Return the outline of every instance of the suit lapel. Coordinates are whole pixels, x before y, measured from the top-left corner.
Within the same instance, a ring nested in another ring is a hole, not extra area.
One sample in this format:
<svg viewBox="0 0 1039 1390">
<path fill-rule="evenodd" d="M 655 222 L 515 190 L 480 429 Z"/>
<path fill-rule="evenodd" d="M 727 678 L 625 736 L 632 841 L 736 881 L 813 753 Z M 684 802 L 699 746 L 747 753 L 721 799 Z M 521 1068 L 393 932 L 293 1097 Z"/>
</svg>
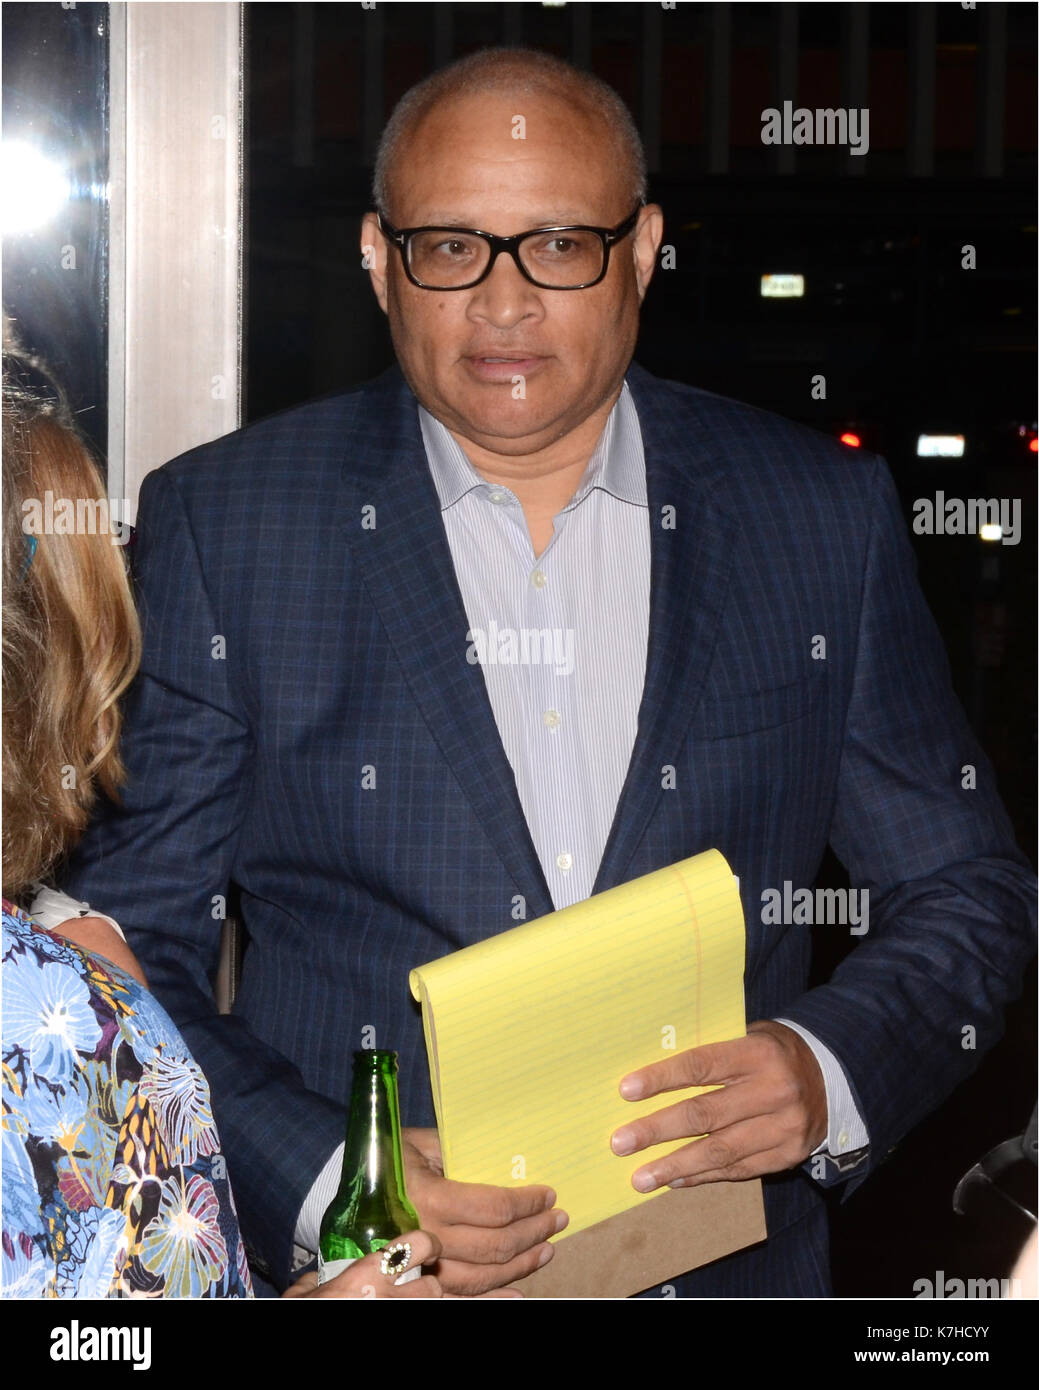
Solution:
<svg viewBox="0 0 1039 1390">
<path fill-rule="evenodd" d="M 739 521 L 718 502 L 714 482 L 721 469 L 712 430 L 695 416 L 690 397 L 674 397 L 665 385 L 633 363 L 627 375 L 639 419 L 646 465 L 651 539 L 651 594 L 646 676 L 635 745 L 609 837 L 592 892 L 600 892 L 626 881 L 628 867 L 662 792 L 663 766 L 677 764 L 680 745 L 702 694 L 728 592 Z M 673 530 L 663 524 L 666 508 L 673 508 Z"/>
<path fill-rule="evenodd" d="M 367 422 L 363 446 L 347 462 L 344 475 L 351 537 L 363 506 L 375 506 L 376 527 L 350 543 L 368 591 L 398 655 L 420 711 L 507 870 L 527 900 L 528 919 L 552 911 L 552 901 L 530 834 L 493 714 L 480 667 L 465 660 L 468 623 L 423 446 L 415 400 L 396 367 L 366 388 Z M 709 426 L 696 420 L 688 397 L 676 398 L 651 375 L 633 363 L 627 375 L 638 415 L 645 454 L 651 534 L 651 596 L 646 678 L 632 758 L 593 890 L 599 892 L 626 881 L 626 871 L 662 792 L 662 767 L 676 762 L 679 748 L 702 693 L 728 591 L 739 521 L 716 500 L 714 483 L 720 465 Z M 674 508 L 674 529 L 661 524 L 667 508 Z"/>
<path fill-rule="evenodd" d="M 350 542 L 366 586 L 400 660 L 415 699 L 431 731 L 487 835 L 526 902 L 528 919 L 550 912 L 553 906 L 496 724 L 480 666 L 466 662 L 468 620 L 454 570 L 436 491 L 428 470 L 415 400 L 398 369 L 392 369 L 372 384 L 363 447 L 347 460 L 345 472 L 347 537 L 353 537 L 364 505 L 374 505 L 376 526 Z"/>
</svg>

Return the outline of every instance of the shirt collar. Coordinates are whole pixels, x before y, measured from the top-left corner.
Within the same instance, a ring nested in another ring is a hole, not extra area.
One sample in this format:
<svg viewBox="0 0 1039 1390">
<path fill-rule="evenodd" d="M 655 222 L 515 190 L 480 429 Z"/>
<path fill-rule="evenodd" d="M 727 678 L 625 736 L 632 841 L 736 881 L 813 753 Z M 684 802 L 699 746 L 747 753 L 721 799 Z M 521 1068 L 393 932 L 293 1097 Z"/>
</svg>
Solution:
<svg viewBox="0 0 1039 1390">
<path fill-rule="evenodd" d="M 624 501 L 648 507 L 644 457 L 639 422 L 628 384 L 625 382 L 574 494 L 563 511 L 577 506 L 593 488 L 598 487 Z M 487 482 L 478 472 L 447 428 L 419 404 L 419 420 L 429 468 L 443 512 L 475 488 L 488 493 L 501 490 L 500 486 Z"/>
</svg>

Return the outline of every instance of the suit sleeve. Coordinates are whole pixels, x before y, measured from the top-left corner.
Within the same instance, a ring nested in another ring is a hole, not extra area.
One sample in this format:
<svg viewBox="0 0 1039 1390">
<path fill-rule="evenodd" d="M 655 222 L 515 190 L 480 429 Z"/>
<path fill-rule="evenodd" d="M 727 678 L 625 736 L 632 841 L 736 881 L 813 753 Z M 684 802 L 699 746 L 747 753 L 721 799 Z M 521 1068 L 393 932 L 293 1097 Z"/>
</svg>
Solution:
<svg viewBox="0 0 1039 1390">
<path fill-rule="evenodd" d="M 254 743 L 235 677 L 235 652 L 220 649 L 227 632 L 211 603 L 191 525 L 174 480 L 165 469 L 149 474 L 142 488 L 135 545 L 138 592 L 144 635 L 142 667 L 128 698 L 122 750 L 128 774 L 119 808 L 106 803 L 75 855 L 65 887 L 119 919 L 143 965 L 153 991 L 172 1016 L 209 1080 L 216 1118 L 246 1242 L 282 1287 L 289 1279 L 293 1234 L 303 1201 L 344 1132 L 345 1115 L 333 1102 L 305 1088 L 297 1068 L 251 1033 L 241 1019 L 218 1015 L 213 990 L 223 924 L 220 904 L 226 897 L 248 802 Z"/>
<path fill-rule="evenodd" d="M 1002 1035 L 1004 1006 L 1020 993 L 1024 969 L 1035 948 L 1035 881 L 999 799 L 992 768 L 974 737 L 952 689 L 943 644 L 916 580 L 915 562 L 894 484 L 882 459 L 877 462 L 861 596 L 856 649 L 830 840 L 856 888 L 869 890 L 869 931 L 823 986 L 808 992 L 781 1012 L 816 1035 L 840 1059 L 870 1138 L 869 1158 L 846 1185 L 845 1197 L 912 1127 L 944 1100 Z"/>
</svg>

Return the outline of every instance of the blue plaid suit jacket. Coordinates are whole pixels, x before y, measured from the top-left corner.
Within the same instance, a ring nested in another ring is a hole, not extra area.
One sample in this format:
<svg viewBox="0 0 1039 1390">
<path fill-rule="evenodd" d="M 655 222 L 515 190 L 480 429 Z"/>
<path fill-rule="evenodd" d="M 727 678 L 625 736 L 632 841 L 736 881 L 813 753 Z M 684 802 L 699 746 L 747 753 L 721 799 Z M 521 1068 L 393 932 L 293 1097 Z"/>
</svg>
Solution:
<svg viewBox="0 0 1039 1390">
<path fill-rule="evenodd" d="M 407 989 L 409 968 L 513 926 L 512 899 L 523 894 L 530 919 L 553 908 L 478 668 L 466 662 L 466 618 L 422 445 L 414 398 L 396 367 L 362 388 L 274 416 L 176 459 L 147 477 L 141 494 L 136 547 L 145 657 L 129 701 L 123 748 L 129 774 L 121 810 L 106 807 L 89 832 L 65 886 L 123 923 L 150 979 L 208 1075 L 246 1239 L 286 1283 L 295 1221 L 314 1178 L 342 1137 L 352 1052 L 372 1025 L 378 1045 L 399 1049 L 404 1123 L 434 1123 L 419 1016 Z M 643 434 L 652 532 L 651 620 L 646 681 L 632 761 L 595 886 L 598 892 L 710 847 L 720 848 L 739 877 L 747 922 L 746 1017 L 786 1016 L 810 1029 L 841 1058 L 871 1138 L 870 1162 L 845 1185 L 846 1193 L 971 1070 L 996 1038 L 1033 946 L 1033 879 L 998 799 L 993 774 L 952 693 L 942 644 L 920 593 L 899 502 L 884 462 L 765 412 L 650 375 L 633 363 L 628 374 Z M 827 1292 L 826 1204 L 817 1182 L 800 1170 L 765 1181 L 770 1242 L 677 1280 L 679 1294 L 754 1295 Z M 828 843 L 870 898 L 870 929 L 825 986 L 808 991 L 809 929 L 761 924 L 762 890 L 812 885 Z M 216 905 L 236 882 L 251 943 L 233 1016 L 217 1017 L 211 987 L 222 926 Z M 963 1049 L 963 1025 L 977 1028 L 977 1049 Z M 977 788 L 963 789 L 961 768 L 976 766 Z M 675 767 L 676 789 L 662 790 L 663 766 Z"/>
</svg>

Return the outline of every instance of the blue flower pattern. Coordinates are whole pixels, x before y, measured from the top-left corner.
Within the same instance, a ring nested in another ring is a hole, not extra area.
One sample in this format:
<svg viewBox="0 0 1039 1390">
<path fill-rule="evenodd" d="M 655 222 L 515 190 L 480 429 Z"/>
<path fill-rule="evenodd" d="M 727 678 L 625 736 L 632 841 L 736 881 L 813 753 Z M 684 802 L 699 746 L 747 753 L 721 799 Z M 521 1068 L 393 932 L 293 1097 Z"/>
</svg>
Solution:
<svg viewBox="0 0 1039 1390">
<path fill-rule="evenodd" d="M 0 1296 L 5 1298 L 192 1297 L 252 1297 L 252 1289 L 207 1084 L 175 1026 L 147 990 L 119 968 L 34 925 L 24 911 L 3 902 L 2 1247 L 0 1251 Z"/>
</svg>

